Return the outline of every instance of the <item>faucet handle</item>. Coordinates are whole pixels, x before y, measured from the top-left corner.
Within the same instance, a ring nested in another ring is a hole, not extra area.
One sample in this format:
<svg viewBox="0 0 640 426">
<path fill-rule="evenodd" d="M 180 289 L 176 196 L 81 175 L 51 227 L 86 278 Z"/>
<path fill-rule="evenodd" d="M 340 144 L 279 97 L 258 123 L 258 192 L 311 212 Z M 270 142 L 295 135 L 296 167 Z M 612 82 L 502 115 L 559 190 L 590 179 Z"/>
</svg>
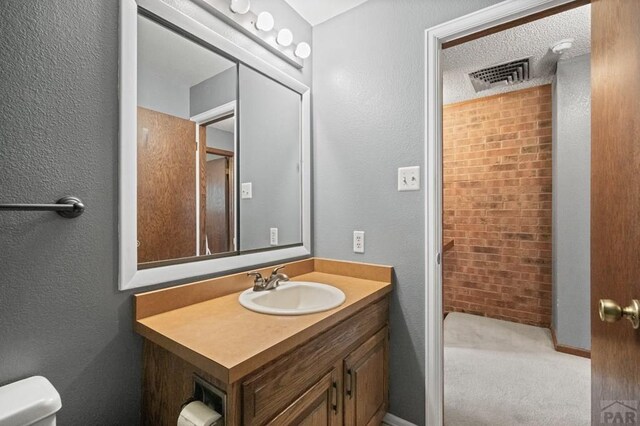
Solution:
<svg viewBox="0 0 640 426">
<path fill-rule="evenodd" d="M 247 276 L 254 276 L 256 282 L 259 282 L 264 280 L 261 273 L 256 271 L 252 271 L 247 273 Z"/>
<path fill-rule="evenodd" d="M 272 276 L 278 274 L 278 272 L 286 267 L 286 265 L 281 265 L 279 266 L 278 266 L 273 269 L 271 274 Z"/>
</svg>

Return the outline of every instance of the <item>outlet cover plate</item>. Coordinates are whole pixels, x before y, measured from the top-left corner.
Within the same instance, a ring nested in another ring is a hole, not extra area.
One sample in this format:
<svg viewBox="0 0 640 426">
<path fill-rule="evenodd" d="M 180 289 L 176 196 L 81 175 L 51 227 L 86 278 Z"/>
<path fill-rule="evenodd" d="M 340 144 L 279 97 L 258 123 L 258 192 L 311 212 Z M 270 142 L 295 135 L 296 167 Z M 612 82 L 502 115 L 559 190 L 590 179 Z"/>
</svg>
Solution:
<svg viewBox="0 0 640 426">
<path fill-rule="evenodd" d="M 252 197 L 252 184 L 251 182 L 241 183 L 241 198 L 244 199 L 251 199 Z"/>
<path fill-rule="evenodd" d="M 356 253 L 364 253 L 365 245 L 365 232 L 363 231 L 354 231 L 353 234 L 353 252 Z"/>
</svg>

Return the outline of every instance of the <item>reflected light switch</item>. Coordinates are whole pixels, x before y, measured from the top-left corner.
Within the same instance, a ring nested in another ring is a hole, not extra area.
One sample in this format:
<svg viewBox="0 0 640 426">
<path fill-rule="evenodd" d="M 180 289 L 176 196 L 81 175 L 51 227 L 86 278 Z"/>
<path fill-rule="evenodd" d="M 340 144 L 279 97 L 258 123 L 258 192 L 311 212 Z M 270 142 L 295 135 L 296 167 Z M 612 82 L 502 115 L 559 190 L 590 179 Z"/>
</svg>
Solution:
<svg viewBox="0 0 640 426">
<path fill-rule="evenodd" d="M 252 197 L 252 185 L 251 181 L 246 183 L 242 183 L 241 186 L 241 198 L 244 199 L 251 199 Z"/>
</svg>

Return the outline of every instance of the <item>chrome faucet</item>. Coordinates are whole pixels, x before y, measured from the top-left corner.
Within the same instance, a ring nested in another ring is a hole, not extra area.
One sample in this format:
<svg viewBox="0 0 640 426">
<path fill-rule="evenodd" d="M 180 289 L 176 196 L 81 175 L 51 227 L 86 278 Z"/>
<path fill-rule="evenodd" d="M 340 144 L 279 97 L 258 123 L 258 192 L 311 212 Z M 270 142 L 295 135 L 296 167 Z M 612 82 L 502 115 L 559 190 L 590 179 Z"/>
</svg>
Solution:
<svg viewBox="0 0 640 426">
<path fill-rule="evenodd" d="M 289 281 L 289 278 L 286 274 L 278 272 L 286 267 L 283 264 L 283 266 L 279 266 L 273 269 L 270 277 L 266 280 L 263 278 L 261 273 L 254 271 L 247 273 L 248 276 L 254 276 L 254 282 L 253 291 L 257 292 L 261 291 L 272 290 L 276 288 L 283 282 Z"/>
</svg>

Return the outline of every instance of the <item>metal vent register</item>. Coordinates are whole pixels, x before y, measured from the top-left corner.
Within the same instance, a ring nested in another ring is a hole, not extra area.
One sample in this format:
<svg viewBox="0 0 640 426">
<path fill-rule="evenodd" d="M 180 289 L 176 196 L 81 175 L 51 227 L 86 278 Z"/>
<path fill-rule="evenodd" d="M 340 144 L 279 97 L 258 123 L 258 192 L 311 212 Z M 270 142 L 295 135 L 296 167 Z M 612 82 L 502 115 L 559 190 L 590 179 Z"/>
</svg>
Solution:
<svg viewBox="0 0 640 426">
<path fill-rule="evenodd" d="M 518 60 L 512 61 L 492 66 L 470 73 L 469 77 L 476 92 L 478 92 L 499 86 L 505 86 L 520 83 L 529 80 L 530 76 L 530 57 Z"/>
</svg>

